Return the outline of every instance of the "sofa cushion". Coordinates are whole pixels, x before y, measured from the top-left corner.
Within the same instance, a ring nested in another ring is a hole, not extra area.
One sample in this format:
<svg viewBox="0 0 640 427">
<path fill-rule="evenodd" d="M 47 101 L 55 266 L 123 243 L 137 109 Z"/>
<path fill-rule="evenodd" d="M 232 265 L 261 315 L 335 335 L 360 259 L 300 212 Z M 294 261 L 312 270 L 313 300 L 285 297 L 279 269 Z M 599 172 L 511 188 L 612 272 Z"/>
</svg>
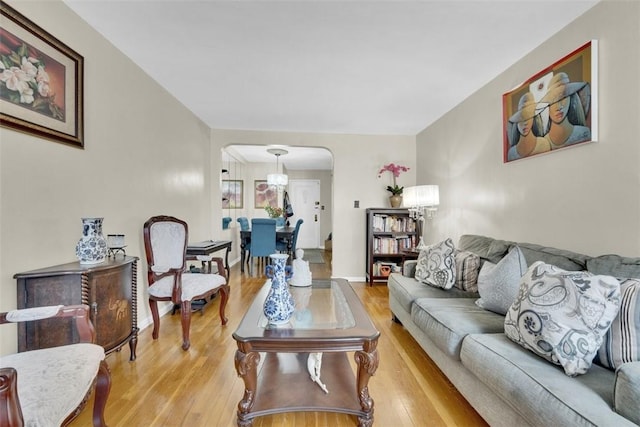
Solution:
<svg viewBox="0 0 640 427">
<path fill-rule="evenodd" d="M 455 248 L 452 240 L 449 238 L 441 242 L 430 246 L 421 251 L 418 259 L 415 275 L 415 279 L 426 284 L 436 287 L 446 289 L 450 289 L 454 285 L 456 278 L 455 260 L 454 255 Z"/>
<path fill-rule="evenodd" d="M 541 358 L 512 342 L 503 334 L 474 334 L 466 337 L 463 343 L 460 356 L 463 365 L 491 390 L 499 396 L 533 425 L 546 426 L 566 426 L 589 425 L 612 426 L 629 426 L 633 424 L 611 410 L 614 404 L 612 391 L 614 386 L 614 373 L 596 365 L 592 366 L 588 374 L 577 377 L 567 377 L 560 367 L 550 364 Z"/>
<path fill-rule="evenodd" d="M 640 279 L 619 279 L 621 295 L 620 309 L 610 328 L 604 337 L 603 342 L 594 361 L 602 366 L 615 369 L 628 362 L 636 362 L 640 361 Z"/>
<path fill-rule="evenodd" d="M 519 247 L 515 246 L 509 252 L 497 265 L 487 261 L 483 266 L 478 277 L 478 291 L 481 298 L 475 302 L 479 307 L 504 315 L 505 315 L 511 305 L 517 298 L 521 280 L 527 269 L 526 261 Z"/>
<path fill-rule="evenodd" d="M 412 320 L 434 343 L 439 349 L 454 359 L 459 360 L 459 354 L 463 339 L 470 333 L 489 333 L 502 332 L 504 317 L 480 308 L 475 304 L 473 299 L 465 298 L 453 298 L 441 299 L 421 298 L 416 300 L 411 311 Z"/>
<path fill-rule="evenodd" d="M 566 270 L 574 271 L 585 270 L 588 261 L 591 257 L 581 254 L 565 250 L 548 247 L 530 243 L 518 243 L 511 241 L 499 240 L 484 236 L 470 235 L 464 235 L 459 238 L 458 249 L 470 251 L 479 255 L 483 260 L 487 260 L 495 264 L 499 262 L 507 253 L 510 248 L 516 245 L 520 247 L 529 265 L 535 262 L 540 261 L 557 266 Z M 631 275 L 618 274 L 619 277 L 639 277 Z M 598 273 L 600 274 L 617 275 L 608 273 Z M 640 267 L 640 258 L 638 264 Z"/>
<path fill-rule="evenodd" d="M 614 410 L 640 426 L 640 362 L 624 363 L 615 373 L 614 404 Z"/>
<path fill-rule="evenodd" d="M 505 333 L 510 339 L 553 363 L 563 366 L 566 374 L 572 376 L 586 373 L 594 357 L 602 343 L 602 339 L 618 312 L 620 301 L 620 286 L 618 281 L 610 276 L 598 276 L 585 272 L 569 272 L 542 262 L 536 262 L 527 271 L 523 277 L 519 296 L 507 313 L 505 320 Z"/>
<path fill-rule="evenodd" d="M 399 273 L 390 273 L 387 284 L 390 296 L 397 300 L 407 313 L 411 313 L 411 307 L 414 301 L 419 298 L 470 298 L 474 301 L 479 293 L 462 291 L 456 288 L 446 290 L 425 285 L 416 281 L 413 277 L 407 277 Z"/>
<path fill-rule="evenodd" d="M 554 265 L 562 269 L 570 271 L 578 271 L 585 270 L 588 256 L 565 250 L 528 243 L 517 243 L 521 249 L 528 264 L 531 265 L 536 262 L 541 261 L 547 264 Z"/>
<path fill-rule="evenodd" d="M 616 255 L 604 255 L 587 260 L 586 269 L 593 274 L 597 274 L 610 275 L 615 277 L 636 278 L 640 278 L 640 258 L 629 258 Z"/>
<path fill-rule="evenodd" d="M 468 251 L 463 251 L 456 249 L 454 254 L 455 258 L 456 278 L 454 285 L 455 287 L 464 291 L 475 292 L 478 290 L 477 284 L 480 267 L 480 257 L 475 253 Z"/>
</svg>

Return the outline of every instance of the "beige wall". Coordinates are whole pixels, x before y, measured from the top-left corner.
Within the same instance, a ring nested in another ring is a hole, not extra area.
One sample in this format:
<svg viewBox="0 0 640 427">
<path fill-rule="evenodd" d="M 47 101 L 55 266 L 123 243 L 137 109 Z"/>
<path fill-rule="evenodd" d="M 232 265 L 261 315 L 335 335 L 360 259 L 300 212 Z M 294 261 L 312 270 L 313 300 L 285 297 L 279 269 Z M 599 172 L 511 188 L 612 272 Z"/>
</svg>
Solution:
<svg viewBox="0 0 640 427">
<path fill-rule="evenodd" d="M 19 272 L 74 261 L 76 244 L 81 235 L 81 216 L 104 216 L 104 233 L 122 233 L 126 235 L 127 253 L 144 258 L 141 228 L 145 220 L 154 214 L 172 214 L 188 221 L 192 239 L 210 238 L 212 232 L 211 209 L 210 130 L 189 111 L 153 81 L 133 63 L 81 20 L 61 2 L 38 2 L 8 1 L 12 6 L 85 57 L 85 149 L 81 150 L 5 129 L 0 129 L 0 311 L 16 308 L 16 285 L 13 275 Z M 149 324 L 149 311 L 145 293 L 146 275 L 140 273 L 138 278 L 139 290 L 139 319 L 141 324 Z M 3 326 L 0 331 L 0 353 L 12 352 L 16 346 L 15 329 Z M 141 260 L 139 272 L 146 271 L 146 265 Z"/>
<path fill-rule="evenodd" d="M 547 41 L 417 136 L 418 170 L 417 182 L 439 184 L 441 205 L 437 218 L 427 225 L 427 242 L 434 242 L 450 236 L 456 241 L 461 234 L 471 233 L 518 241 L 524 241 L 569 249 L 590 255 L 612 253 L 640 257 L 640 80 L 640 60 L 638 47 L 640 43 L 640 1 L 606 1 L 599 4 Z M 599 93 L 600 141 L 506 164 L 502 162 L 501 95 L 591 39 L 599 40 Z"/>
<path fill-rule="evenodd" d="M 287 145 L 328 148 L 334 157 L 333 186 L 333 199 L 330 205 L 332 209 L 333 257 L 332 267 L 334 276 L 363 280 L 365 271 L 365 209 L 369 207 L 388 207 L 388 194 L 385 190 L 389 176 L 377 177 L 377 172 L 385 163 L 394 162 L 409 166 L 412 170 L 400 176 L 398 185 L 412 185 L 415 181 L 415 136 L 383 136 L 312 134 L 307 133 L 225 130 L 212 130 L 213 152 L 217 152 L 222 147 L 235 144 L 266 145 Z M 219 169 L 220 159 L 214 159 L 214 169 Z M 360 208 L 353 208 L 355 199 L 360 202 Z M 214 209 L 214 213 L 219 215 L 220 209 Z M 216 198 L 213 203 L 220 203 Z"/>
<path fill-rule="evenodd" d="M 355 278 L 364 276 L 364 207 L 386 206 L 385 181 L 376 178 L 378 169 L 385 163 L 393 161 L 409 165 L 413 170 L 401 178 L 401 186 L 415 182 L 415 137 L 299 134 L 274 132 L 212 131 L 60 1 L 9 1 L 10 5 L 81 54 L 85 60 L 85 149 L 81 150 L 9 130 L 0 127 L 0 311 L 16 308 L 16 285 L 13 275 L 20 272 L 75 261 L 75 244 L 81 236 L 81 218 L 85 216 L 104 216 L 104 233 L 122 233 L 126 235 L 127 253 L 144 258 L 141 228 L 146 219 L 157 214 L 170 214 L 183 218 L 189 223 L 191 240 L 215 239 L 220 231 L 221 211 L 219 187 L 222 147 L 232 143 L 300 145 L 327 147 L 335 157 L 333 205 L 334 260 L 333 271 L 336 276 Z M 146 292 L 146 263 L 141 259 L 138 271 L 138 321 L 142 328 L 150 323 Z M 0 327 L 0 354 L 12 353 L 17 347 L 15 327 Z M 353 209 L 353 200 L 359 200 L 361 209 Z"/>
</svg>

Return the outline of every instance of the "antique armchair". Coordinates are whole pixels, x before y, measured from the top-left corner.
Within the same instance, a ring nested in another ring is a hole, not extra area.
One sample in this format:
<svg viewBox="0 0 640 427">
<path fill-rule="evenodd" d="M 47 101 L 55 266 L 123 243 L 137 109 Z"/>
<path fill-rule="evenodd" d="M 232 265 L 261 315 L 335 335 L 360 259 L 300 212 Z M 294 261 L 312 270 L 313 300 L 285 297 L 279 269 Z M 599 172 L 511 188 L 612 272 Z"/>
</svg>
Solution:
<svg viewBox="0 0 640 427">
<path fill-rule="evenodd" d="M 228 299 L 230 287 L 227 282 L 225 269 L 221 258 L 211 258 L 217 264 L 217 273 L 186 273 L 186 250 L 188 242 L 188 227 L 185 221 L 170 216 L 155 216 L 146 221 L 143 229 L 147 266 L 149 302 L 154 324 L 152 337 L 158 339 L 160 323 L 157 301 L 170 301 L 175 305 L 180 305 L 183 341 L 182 348 L 186 351 L 190 346 L 190 338 L 189 334 L 192 310 L 191 303 L 195 300 L 207 300 L 219 292 L 221 296 L 219 312 L 222 324 L 226 325 L 225 309 Z"/>
<path fill-rule="evenodd" d="M 89 317 L 89 307 L 85 305 L 65 306 L 57 306 L 30 308 L 0 313 L 0 324 L 4 324 L 49 319 L 58 327 L 56 318 L 74 318 L 77 332 L 78 343 L 0 356 L 0 427 L 27 426 L 66 426 L 81 412 L 94 389 L 93 426 L 106 426 L 104 412 L 111 385 L 111 380 L 103 347 L 95 344 L 95 333 Z M 70 324 L 67 319 L 61 319 L 60 328 Z"/>
</svg>

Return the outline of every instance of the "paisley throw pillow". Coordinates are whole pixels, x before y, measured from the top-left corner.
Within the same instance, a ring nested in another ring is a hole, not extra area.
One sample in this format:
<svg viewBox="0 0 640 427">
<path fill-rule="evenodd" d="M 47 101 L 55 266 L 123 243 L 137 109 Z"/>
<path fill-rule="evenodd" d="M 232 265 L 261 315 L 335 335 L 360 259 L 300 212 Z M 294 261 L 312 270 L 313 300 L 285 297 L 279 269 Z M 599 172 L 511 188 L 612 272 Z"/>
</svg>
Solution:
<svg viewBox="0 0 640 427">
<path fill-rule="evenodd" d="M 569 271 L 538 261 L 529 267 L 522 279 L 518 297 L 507 313 L 505 319 L 505 334 L 512 340 L 525 348 L 550 361 L 563 367 L 566 374 L 572 376 L 586 373 L 603 341 L 603 337 L 609 329 L 619 310 L 621 293 L 619 281 L 612 276 L 594 275 L 585 271 Z"/>
<path fill-rule="evenodd" d="M 449 289 L 455 284 L 456 278 L 456 270 L 454 253 L 455 249 L 452 239 L 448 238 L 446 240 L 422 250 L 417 261 L 415 277 L 418 281 L 438 288 Z"/>
</svg>

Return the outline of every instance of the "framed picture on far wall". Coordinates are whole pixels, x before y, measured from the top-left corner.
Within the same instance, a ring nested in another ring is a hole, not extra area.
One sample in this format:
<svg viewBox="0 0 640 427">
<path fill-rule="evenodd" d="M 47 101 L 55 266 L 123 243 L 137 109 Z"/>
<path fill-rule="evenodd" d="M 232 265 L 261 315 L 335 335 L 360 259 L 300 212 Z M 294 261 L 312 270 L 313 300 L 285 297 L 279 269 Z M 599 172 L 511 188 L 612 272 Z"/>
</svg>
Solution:
<svg viewBox="0 0 640 427">
<path fill-rule="evenodd" d="M 222 209 L 243 209 L 243 180 L 223 180 L 222 183 L 221 194 L 222 192 Z"/>
<path fill-rule="evenodd" d="M 598 139 L 597 70 L 597 40 L 592 40 L 541 71 L 514 89 L 503 95 L 503 159 L 505 163 L 546 153 L 594 141 Z"/>
<path fill-rule="evenodd" d="M 0 61 L 3 67 L 2 78 L 0 82 L 0 124 L 5 127 L 36 136 L 82 148 L 84 144 L 83 127 L 83 57 L 5 3 L 0 1 L 0 13 L 2 17 L 0 28 Z"/>
<path fill-rule="evenodd" d="M 254 207 L 257 209 L 264 208 L 268 206 L 274 207 L 274 208 L 278 206 L 277 191 L 275 187 L 268 185 L 266 180 L 254 180 Z"/>
</svg>

